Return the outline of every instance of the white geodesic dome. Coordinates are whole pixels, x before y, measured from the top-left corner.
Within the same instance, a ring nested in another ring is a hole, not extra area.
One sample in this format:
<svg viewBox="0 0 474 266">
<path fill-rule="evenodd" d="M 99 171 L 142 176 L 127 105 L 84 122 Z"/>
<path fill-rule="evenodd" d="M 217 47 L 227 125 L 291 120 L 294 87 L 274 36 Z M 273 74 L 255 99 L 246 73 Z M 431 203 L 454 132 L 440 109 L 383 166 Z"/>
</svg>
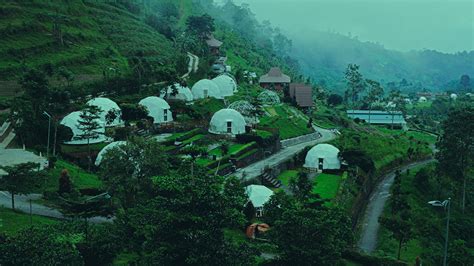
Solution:
<svg viewBox="0 0 474 266">
<path fill-rule="evenodd" d="M 233 109 L 221 109 L 213 115 L 211 119 L 209 128 L 209 132 L 215 134 L 230 134 L 235 135 L 245 133 L 246 122 L 244 118 L 240 113 Z"/>
<path fill-rule="evenodd" d="M 258 118 L 254 117 L 253 113 L 256 109 L 257 108 L 247 101 L 243 100 L 239 100 L 230 104 L 227 108 L 236 110 L 237 111 L 243 115 L 247 123 L 250 124 L 258 123 Z"/>
<path fill-rule="evenodd" d="M 220 90 L 221 96 L 225 97 L 228 96 L 232 96 L 237 90 L 237 83 L 235 79 L 231 76 L 228 74 L 222 74 L 211 80 L 216 83 Z"/>
<path fill-rule="evenodd" d="M 318 144 L 308 151 L 307 155 L 306 155 L 304 167 L 306 168 L 322 170 L 331 169 L 340 169 L 341 163 L 339 157 L 339 149 L 332 145 L 328 144 Z"/>
<path fill-rule="evenodd" d="M 174 100 L 180 100 L 188 102 L 193 101 L 194 97 L 191 91 L 188 87 L 184 87 L 177 83 L 172 86 L 168 86 L 166 92 L 161 94 L 160 97 L 163 98 L 166 96 L 167 99 Z M 173 87 L 174 86 L 176 90 L 176 94 L 173 95 L 174 90 Z"/>
<path fill-rule="evenodd" d="M 280 99 L 279 95 L 275 92 L 270 90 L 265 90 L 259 94 L 257 99 L 261 102 L 262 105 L 269 106 L 276 105 L 280 103 Z"/>
<path fill-rule="evenodd" d="M 100 165 L 105 154 L 109 151 L 116 147 L 118 147 L 126 144 L 126 141 L 116 141 L 110 143 L 101 150 L 98 154 L 95 161 L 95 165 L 98 166 Z"/>
<path fill-rule="evenodd" d="M 245 188 L 245 191 L 249 199 L 252 203 L 255 208 L 261 208 L 270 200 L 274 193 L 272 190 L 264 186 L 260 185 L 250 185 Z"/>
<path fill-rule="evenodd" d="M 193 85 L 192 90 L 193 95 L 194 99 L 199 99 L 211 97 L 219 99 L 223 98 L 221 94 L 220 90 L 218 86 L 214 81 L 207 79 L 202 79 Z"/>
<path fill-rule="evenodd" d="M 423 103 L 423 102 L 427 102 L 427 98 L 423 96 L 421 96 L 420 98 L 419 96 L 418 102 Z"/>
<path fill-rule="evenodd" d="M 97 122 L 100 126 L 95 132 L 94 136 L 89 139 L 81 139 L 81 135 L 85 133 L 79 126 L 79 122 L 81 119 L 80 115 L 82 111 L 76 111 L 71 113 L 66 116 L 61 120 L 60 124 L 70 128 L 73 134 L 71 140 L 63 142 L 66 144 L 75 145 L 83 145 L 88 143 L 93 144 L 102 142 L 106 140 L 105 133 L 105 127 L 103 122 L 99 119 L 97 119 Z"/>
<path fill-rule="evenodd" d="M 154 124 L 157 124 L 169 122 L 173 121 L 172 112 L 170 111 L 170 107 L 168 103 L 164 100 L 158 97 L 154 96 L 150 96 L 150 97 L 145 98 L 140 101 L 139 104 L 143 106 L 147 109 L 148 113 L 148 115 L 154 119 Z"/>
<path fill-rule="evenodd" d="M 450 94 L 450 98 L 453 100 L 456 100 L 458 97 L 458 95 L 454 93 Z"/>
<path fill-rule="evenodd" d="M 113 101 L 108 98 L 101 97 L 97 97 L 97 98 L 92 99 L 87 102 L 87 105 L 96 106 L 101 110 L 100 114 L 100 118 L 106 127 L 110 127 L 122 125 L 125 123 L 121 120 L 121 110 L 119 106 Z M 116 112 L 116 117 L 111 123 L 107 123 L 107 119 L 106 118 L 107 114 L 112 111 Z"/>
</svg>

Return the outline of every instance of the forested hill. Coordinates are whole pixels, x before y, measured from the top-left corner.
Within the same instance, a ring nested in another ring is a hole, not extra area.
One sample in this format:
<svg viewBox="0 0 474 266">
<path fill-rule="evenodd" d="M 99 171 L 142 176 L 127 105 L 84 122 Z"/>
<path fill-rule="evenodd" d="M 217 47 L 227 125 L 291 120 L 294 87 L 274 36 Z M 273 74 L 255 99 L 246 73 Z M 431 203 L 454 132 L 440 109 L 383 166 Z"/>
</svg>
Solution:
<svg viewBox="0 0 474 266">
<path fill-rule="evenodd" d="M 172 41 L 154 28 L 153 22 L 147 23 L 147 18 L 142 6 L 136 1 L 41 1 L 5 0 L 0 5 L 0 79 L 16 79 L 25 67 L 42 69 L 51 72 L 61 67 L 73 73 L 77 79 L 93 79 L 97 76 L 101 77 L 105 74 L 116 75 L 132 71 L 145 73 L 146 67 L 159 65 L 163 68 L 182 69 L 186 67 L 186 54 L 174 49 Z M 173 17 L 173 24 L 178 24 L 183 18 L 184 6 L 177 6 L 177 13 Z M 158 3 L 171 2 L 163 0 L 147 6 L 150 12 L 155 12 L 158 7 Z M 184 5 L 187 1 L 172 1 Z"/>
<path fill-rule="evenodd" d="M 365 77 L 378 80 L 386 85 L 391 82 L 399 84 L 404 78 L 409 86 L 400 89 L 405 91 L 426 89 L 435 90 L 455 89 L 450 87 L 459 82 L 460 78 L 464 73 L 474 77 L 474 51 L 454 54 L 446 54 L 431 50 L 402 52 L 385 49 L 382 45 L 374 43 L 360 41 L 356 38 L 328 32 L 314 32 L 310 34 L 291 36 L 293 43 L 293 54 L 298 60 L 305 74 L 312 77 L 317 82 L 323 82 L 329 87 L 343 90 L 343 73 L 349 63 L 354 63 L 361 66 L 361 71 Z"/>
</svg>

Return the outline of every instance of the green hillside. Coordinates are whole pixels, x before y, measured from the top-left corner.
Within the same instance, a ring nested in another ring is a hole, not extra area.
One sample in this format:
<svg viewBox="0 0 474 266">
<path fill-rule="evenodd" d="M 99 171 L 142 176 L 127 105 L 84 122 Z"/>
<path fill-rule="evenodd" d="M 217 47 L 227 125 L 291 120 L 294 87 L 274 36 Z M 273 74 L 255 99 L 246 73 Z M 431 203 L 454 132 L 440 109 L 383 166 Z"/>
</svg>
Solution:
<svg viewBox="0 0 474 266">
<path fill-rule="evenodd" d="M 101 78 L 104 73 L 109 75 L 129 72 L 133 69 L 132 60 L 136 57 L 145 58 L 149 61 L 157 62 L 163 66 L 181 68 L 186 58 L 174 49 L 171 41 L 166 38 L 144 22 L 143 12 L 139 10 L 132 14 L 133 7 L 117 4 L 97 3 L 101 1 L 71 1 L 66 5 L 61 1 L 6 1 L 0 8 L 0 33 L 3 37 L 0 41 L 0 77 L 4 79 L 16 79 L 24 66 L 53 70 L 59 67 L 64 67 L 73 72 L 78 81 Z M 188 10 L 184 0 L 180 8 L 183 13 Z"/>
</svg>

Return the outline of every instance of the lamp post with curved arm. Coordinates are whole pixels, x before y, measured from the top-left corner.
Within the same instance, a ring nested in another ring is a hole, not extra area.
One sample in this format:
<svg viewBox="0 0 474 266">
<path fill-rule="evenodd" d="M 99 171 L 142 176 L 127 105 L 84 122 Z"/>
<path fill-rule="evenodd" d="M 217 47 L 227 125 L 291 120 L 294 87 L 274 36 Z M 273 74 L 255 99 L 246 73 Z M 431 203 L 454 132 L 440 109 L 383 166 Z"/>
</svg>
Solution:
<svg viewBox="0 0 474 266">
<path fill-rule="evenodd" d="M 445 238 L 444 251 L 443 266 L 446 266 L 447 264 L 448 241 L 449 233 L 450 210 L 450 206 L 451 198 L 447 198 L 449 199 L 442 201 L 442 202 L 438 200 L 430 201 L 427 203 L 435 207 L 443 207 L 447 212 L 447 218 L 446 227 Z"/>
</svg>

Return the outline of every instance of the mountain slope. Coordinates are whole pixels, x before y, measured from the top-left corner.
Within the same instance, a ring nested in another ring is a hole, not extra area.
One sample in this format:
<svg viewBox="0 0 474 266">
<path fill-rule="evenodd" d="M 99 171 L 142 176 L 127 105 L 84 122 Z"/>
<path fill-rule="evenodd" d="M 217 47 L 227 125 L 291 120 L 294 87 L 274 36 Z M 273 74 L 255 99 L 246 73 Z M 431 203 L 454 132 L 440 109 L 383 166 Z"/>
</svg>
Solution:
<svg viewBox="0 0 474 266">
<path fill-rule="evenodd" d="M 293 36 L 293 54 L 301 64 L 303 71 L 317 82 L 323 81 L 332 88 L 339 90 L 344 89 L 343 76 L 344 71 L 348 63 L 355 63 L 361 65 L 361 70 L 365 77 L 381 81 L 386 84 L 390 82 L 400 82 L 403 78 L 412 83 L 411 90 L 424 88 L 433 89 L 445 89 L 446 83 L 459 79 L 461 75 L 466 74 L 474 76 L 474 52 L 465 52 L 454 54 L 446 54 L 429 50 L 421 51 L 401 52 L 389 50 L 378 44 L 367 42 L 362 42 L 356 39 L 330 32 L 316 32 L 310 37 Z"/>
<path fill-rule="evenodd" d="M 135 56 L 145 56 L 159 62 L 163 65 L 174 66 L 185 57 L 175 52 L 170 41 L 143 22 L 138 13 L 134 14 L 125 6 L 87 1 L 71 1 L 66 5 L 60 1 L 16 1 L 8 1 L 0 5 L 0 33 L 3 37 L 0 41 L 0 80 L 16 78 L 24 65 L 31 67 L 52 68 L 64 66 L 77 75 L 102 75 L 103 71 L 112 68 L 117 72 L 126 72 L 131 70 L 130 59 Z"/>
</svg>

